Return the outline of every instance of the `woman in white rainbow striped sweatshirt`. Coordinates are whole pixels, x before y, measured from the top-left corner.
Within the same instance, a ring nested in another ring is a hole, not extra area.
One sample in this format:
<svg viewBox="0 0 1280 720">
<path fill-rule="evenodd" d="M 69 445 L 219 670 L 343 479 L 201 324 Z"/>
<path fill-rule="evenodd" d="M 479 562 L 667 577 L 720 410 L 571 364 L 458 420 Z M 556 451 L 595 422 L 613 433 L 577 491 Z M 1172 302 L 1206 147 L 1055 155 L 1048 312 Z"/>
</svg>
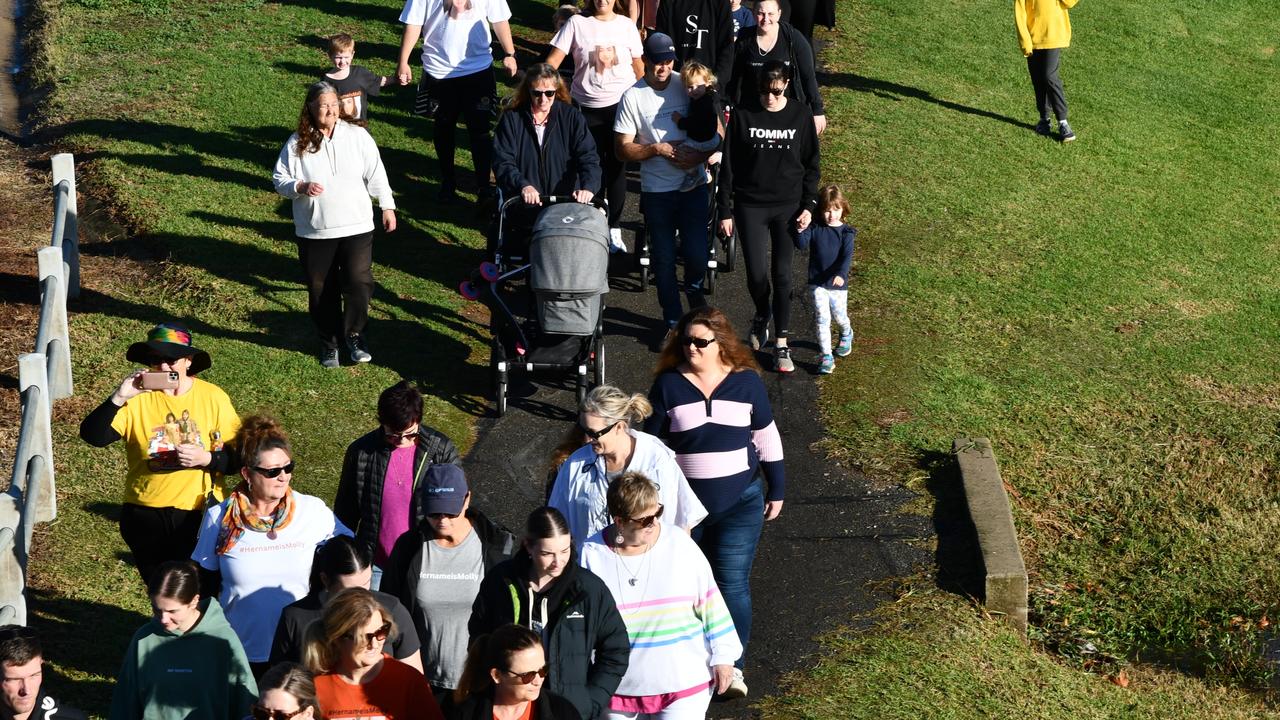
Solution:
<svg viewBox="0 0 1280 720">
<path fill-rule="evenodd" d="M 658 521 L 665 509 L 658 501 L 658 487 L 641 473 L 627 472 L 609 485 L 606 501 L 613 523 L 586 541 L 582 549 L 581 564 L 603 580 L 611 590 L 627 629 L 631 645 L 630 664 L 603 719 L 630 720 L 704 718 L 713 694 L 727 690 L 733 678 L 733 665 L 743 650 L 730 615 L 703 554 L 686 533 Z"/>
</svg>

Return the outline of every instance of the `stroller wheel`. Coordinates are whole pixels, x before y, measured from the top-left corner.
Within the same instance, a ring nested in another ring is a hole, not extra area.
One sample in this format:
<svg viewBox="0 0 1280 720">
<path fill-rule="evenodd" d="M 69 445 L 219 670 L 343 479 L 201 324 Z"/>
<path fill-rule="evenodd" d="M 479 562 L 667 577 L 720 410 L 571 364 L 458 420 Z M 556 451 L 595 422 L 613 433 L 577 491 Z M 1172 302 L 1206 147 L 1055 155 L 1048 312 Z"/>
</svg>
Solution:
<svg viewBox="0 0 1280 720">
<path fill-rule="evenodd" d="M 595 386 L 599 386 L 605 384 L 605 343 L 602 335 L 597 334 L 595 341 L 594 362 L 594 373 L 593 377 Z"/>
<path fill-rule="evenodd" d="M 478 299 L 480 295 L 479 288 L 470 280 L 461 282 L 458 288 L 460 294 L 465 298 L 473 301 Z"/>
<path fill-rule="evenodd" d="M 715 292 L 717 270 L 713 268 L 709 268 L 706 273 L 705 279 L 704 292 L 709 295 Z"/>
<path fill-rule="evenodd" d="M 507 409 L 507 382 L 499 380 L 495 394 L 496 404 L 496 416 L 500 418 L 504 415 Z"/>
<path fill-rule="evenodd" d="M 499 268 L 496 264 L 489 262 L 485 262 L 480 265 L 479 270 L 479 276 L 488 282 L 493 282 L 497 280 L 500 274 Z"/>
<path fill-rule="evenodd" d="M 725 249 L 723 262 L 721 264 L 721 269 L 725 272 L 733 272 L 735 265 L 735 261 L 737 246 L 737 234 L 736 230 L 723 239 L 723 244 Z"/>
<path fill-rule="evenodd" d="M 650 267 L 646 265 L 641 267 L 640 287 L 640 291 L 643 292 L 647 291 L 650 283 Z"/>
</svg>

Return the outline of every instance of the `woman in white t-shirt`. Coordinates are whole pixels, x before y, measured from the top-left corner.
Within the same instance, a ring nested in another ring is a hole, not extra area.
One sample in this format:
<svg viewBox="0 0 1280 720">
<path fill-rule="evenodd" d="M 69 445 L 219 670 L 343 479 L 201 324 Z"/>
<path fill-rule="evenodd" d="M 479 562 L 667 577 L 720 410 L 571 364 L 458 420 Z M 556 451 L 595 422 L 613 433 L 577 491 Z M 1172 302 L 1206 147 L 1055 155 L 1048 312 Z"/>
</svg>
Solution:
<svg viewBox="0 0 1280 720">
<path fill-rule="evenodd" d="M 615 12 L 617 0 L 584 0 L 583 14 L 570 18 L 553 37 L 546 62 L 557 69 L 566 56 L 572 56 L 575 70 L 570 92 L 572 98 L 582 111 L 594 140 L 603 171 L 602 191 L 609 202 L 608 217 L 612 249 L 625 251 L 620 226 L 626 195 L 625 164 L 617 158 L 614 151 L 613 128 L 618 104 L 623 93 L 643 77 L 642 42 L 636 26 L 630 18 Z"/>
<path fill-rule="evenodd" d="M 242 481 L 224 502 L 207 510 L 192 558 L 204 569 L 221 575 L 220 601 L 229 624 L 239 637 L 256 675 L 265 670 L 278 620 L 283 608 L 307 594 L 313 556 L 317 546 L 335 535 L 352 535 L 320 499 L 292 491 L 290 485 L 294 468 L 289 438 L 275 420 L 262 415 L 245 418 L 234 442 L 243 462 Z"/>
</svg>

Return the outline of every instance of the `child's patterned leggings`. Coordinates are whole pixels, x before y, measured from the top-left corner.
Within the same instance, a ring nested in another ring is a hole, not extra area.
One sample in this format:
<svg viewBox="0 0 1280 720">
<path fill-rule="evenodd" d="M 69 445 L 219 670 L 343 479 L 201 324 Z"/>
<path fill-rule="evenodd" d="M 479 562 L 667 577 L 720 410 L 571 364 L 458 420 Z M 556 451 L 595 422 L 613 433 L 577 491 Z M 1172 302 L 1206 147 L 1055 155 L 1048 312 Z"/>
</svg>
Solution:
<svg viewBox="0 0 1280 720">
<path fill-rule="evenodd" d="M 833 318 L 842 336 L 851 334 L 852 330 L 847 311 L 847 290 L 839 290 L 810 285 L 809 289 L 811 294 L 814 310 L 817 338 L 823 355 L 832 355 L 831 323 Z"/>
</svg>

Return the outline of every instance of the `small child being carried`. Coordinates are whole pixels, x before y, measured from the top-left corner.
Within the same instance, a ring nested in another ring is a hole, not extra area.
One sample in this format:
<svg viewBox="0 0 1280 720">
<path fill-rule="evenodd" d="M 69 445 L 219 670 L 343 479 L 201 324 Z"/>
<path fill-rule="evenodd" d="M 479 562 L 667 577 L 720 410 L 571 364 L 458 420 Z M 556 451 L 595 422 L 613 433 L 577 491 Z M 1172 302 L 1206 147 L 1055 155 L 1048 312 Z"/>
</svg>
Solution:
<svg viewBox="0 0 1280 720">
<path fill-rule="evenodd" d="M 795 246 L 801 250 L 809 249 L 808 284 L 816 322 L 816 332 L 821 351 L 819 372 L 825 374 L 833 372 L 835 363 L 831 343 L 831 322 L 833 318 L 841 333 L 834 354 L 843 357 L 851 353 L 854 334 L 847 312 L 847 297 L 848 279 L 854 252 L 856 230 L 842 221 L 850 208 L 839 187 L 833 184 L 822 188 L 818 193 L 817 219 L 796 237 Z"/>
<path fill-rule="evenodd" d="M 721 109 L 715 85 L 717 79 L 708 68 L 700 63 L 691 60 L 684 63 L 681 72 L 681 80 L 690 99 L 687 114 L 672 113 L 677 126 L 685 132 L 687 137 L 683 146 L 698 152 L 710 152 L 718 149 L 721 143 L 720 124 Z M 688 191 L 710 181 L 709 173 L 703 164 L 689 170 L 683 181 L 680 191 Z"/>
</svg>

